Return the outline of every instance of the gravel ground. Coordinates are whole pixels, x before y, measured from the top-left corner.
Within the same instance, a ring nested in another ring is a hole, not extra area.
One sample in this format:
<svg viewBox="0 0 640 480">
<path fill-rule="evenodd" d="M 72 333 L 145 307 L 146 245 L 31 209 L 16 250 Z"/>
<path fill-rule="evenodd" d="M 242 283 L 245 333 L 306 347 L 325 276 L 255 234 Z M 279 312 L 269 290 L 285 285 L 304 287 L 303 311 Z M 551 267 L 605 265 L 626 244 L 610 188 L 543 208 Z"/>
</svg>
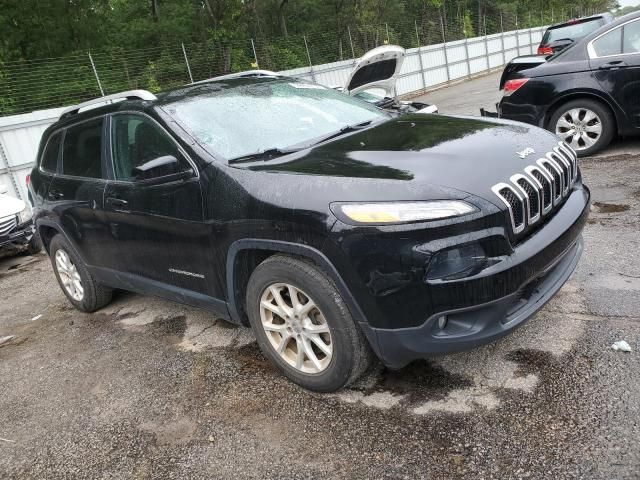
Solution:
<svg viewBox="0 0 640 480">
<path fill-rule="evenodd" d="M 82 314 L 73 309 L 59 290 L 46 255 L 0 259 L 0 336 L 15 335 L 0 347 L 0 478 L 369 478 L 374 479 L 505 478 L 640 478 L 640 255 L 640 158 L 629 154 L 582 161 L 583 174 L 593 193 L 594 208 L 585 232 L 585 252 L 576 272 L 556 297 L 523 327 L 499 342 L 468 352 L 415 363 L 399 371 L 376 370 L 352 388 L 333 395 L 311 394 L 283 379 L 260 354 L 250 331 L 215 319 L 203 311 L 144 296 L 119 292 L 113 303 L 96 314 Z M 634 348 L 632 353 L 614 352 L 609 345 L 623 338 Z"/>
</svg>

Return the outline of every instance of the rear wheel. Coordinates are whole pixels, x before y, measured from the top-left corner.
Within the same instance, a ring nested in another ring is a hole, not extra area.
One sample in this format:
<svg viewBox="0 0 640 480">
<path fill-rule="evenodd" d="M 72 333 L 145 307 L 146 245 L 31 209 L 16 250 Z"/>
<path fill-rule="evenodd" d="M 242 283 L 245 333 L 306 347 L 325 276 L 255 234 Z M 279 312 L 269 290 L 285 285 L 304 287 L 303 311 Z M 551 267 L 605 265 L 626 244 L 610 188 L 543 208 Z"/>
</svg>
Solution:
<svg viewBox="0 0 640 480">
<path fill-rule="evenodd" d="M 282 255 L 276 255 L 267 259 L 254 270 L 247 285 L 246 307 L 251 324 L 262 352 L 292 381 L 307 389 L 324 392 L 335 391 L 350 384 L 366 371 L 374 357 L 367 342 L 351 315 L 336 287 L 323 271 L 306 261 Z"/>
<path fill-rule="evenodd" d="M 82 261 L 68 242 L 62 235 L 58 234 L 51 240 L 49 249 L 52 264 L 56 277 L 63 292 L 74 307 L 83 312 L 92 312 L 108 304 L 111 300 L 112 290 L 97 283 Z"/>
<path fill-rule="evenodd" d="M 567 103 L 559 107 L 551 117 L 548 128 L 574 149 L 580 157 L 594 154 L 606 147 L 614 137 L 616 129 L 615 119 L 609 109 L 599 102 L 588 99 L 578 99 Z"/>
</svg>

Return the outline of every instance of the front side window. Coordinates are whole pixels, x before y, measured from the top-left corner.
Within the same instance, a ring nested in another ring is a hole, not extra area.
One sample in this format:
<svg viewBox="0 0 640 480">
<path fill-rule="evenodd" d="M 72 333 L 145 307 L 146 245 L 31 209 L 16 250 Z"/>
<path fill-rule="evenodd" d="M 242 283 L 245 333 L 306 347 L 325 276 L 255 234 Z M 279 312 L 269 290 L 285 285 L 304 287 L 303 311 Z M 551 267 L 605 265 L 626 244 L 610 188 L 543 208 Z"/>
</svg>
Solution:
<svg viewBox="0 0 640 480">
<path fill-rule="evenodd" d="M 624 26 L 623 37 L 623 53 L 627 54 L 638 53 L 640 52 L 640 21 L 636 21 L 628 24 Z"/>
<path fill-rule="evenodd" d="M 102 136 L 103 118 L 87 121 L 67 128 L 64 139 L 62 163 L 62 173 L 65 175 L 90 178 L 102 178 L 102 167 L 101 142 Z"/>
<path fill-rule="evenodd" d="M 598 57 L 602 57 L 621 54 L 622 52 L 622 28 L 617 28 L 602 36 L 593 42 L 593 49 Z"/>
<path fill-rule="evenodd" d="M 58 132 L 50 137 L 46 145 L 42 155 L 41 164 L 40 162 L 41 169 L 47 172 L 54 173 L 57 171 L 57 166 L 59 155 L 60 145 L 62 136 L 62 132 Z"/>
<path fill-rule="evenodd" d="M 284 149 L 302 146 L 316 139 L 339 131 L 346 126 L 390 118 L 387 114 L 361 100 L 322 86 L 290 79 L 262 80 L 251 79 L 225 83 L 207 83 L 190 90 L 183 96 L 165 106 L 166 110 L 184 126 L 214 155 L 229 160 L 273 149 Z"/>
<path fill-rule="evenodd" d="M 161 158 L 170 156 L 175 158 L 177 162 L 167 164 L 149 171 L 145 179 L 161 177 L 182 172 L 191 169 L 188 163 L 179 152 L 179 148 L 155 122 L 143 116 L 132 114 L 121 114 L 112 116 L 111 142 L 114 171 L 116 180 L 132 181 L 140 177 L 135 167 L 141 167 Z"/>
</svg>

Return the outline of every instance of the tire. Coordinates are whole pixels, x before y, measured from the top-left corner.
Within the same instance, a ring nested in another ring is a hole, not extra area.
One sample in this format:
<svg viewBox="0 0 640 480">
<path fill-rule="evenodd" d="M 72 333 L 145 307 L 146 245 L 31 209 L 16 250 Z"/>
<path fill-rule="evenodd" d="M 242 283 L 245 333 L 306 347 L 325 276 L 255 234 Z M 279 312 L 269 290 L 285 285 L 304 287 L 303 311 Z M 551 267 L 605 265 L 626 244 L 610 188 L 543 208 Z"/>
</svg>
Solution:
<svg viewBox="0 0 640 480">
<path fill-rule="evenodd" d="M 589 99 L 577 99 L 564 104 L 557 108 L 551 117 L 547 128 L 557 135 L 574 149 L 579 157 L 592 155 L 607 147 L 616 134 L 617 129 L 615 119 L 610 110 L 600 102 Z M 576 134 L 570 135 L 573 130 Z"/>
<path fill-rule="evenodd" d="M 108 288 L 97 283 L 91 275 L 83 262 L 69 243 L 61 234 L 57 234 L 51 240 L 49 249 L 52 266 L 59 284 L 63 292 L 73 306 L 80 311 L 89 313 L 97 310 L 108 304 L 112 297 L 112 289 Z M 63 270 L 63 265 L 67 266 Z"/>
<path fill-rule="evenodd" d="M 42 249 L 42 243 L 39 237 L 35 232 L 27 245 L 27 247 L 25 251 L 25 254 L 29 255 L 33 255 L 39 253 Z"/>
<path fill-rule="evenodd" d="M 332 392 L 351 384 L 368 369 L 374 358 L 368 343 L 350 313 L 342 297 L 329 277 L 319 268 L 307 261 L 283 255 L 274 255 L 256 267 L 248 281 L 246 299 L 246 310 L 260 348 L 265 356 L 275 364 L 287 378 L 304 388 L 319 392 Z M 274 310 L 284 313 L 273 291 L 278 292 L 290 313 L 294 304 L 289 287 L 293 287 L 299 310 L 299 316 L 278 315 Z M 280 345 L 285 337 L 283 353 L 278 353 L 276 345 Z M 303 363 L 298 362 L 302 350 Z M 271 304 L 269 308 L 264 307 L 265 302 Z M 307 313 L 302 310 L 311 308 Z"/>
</svg>

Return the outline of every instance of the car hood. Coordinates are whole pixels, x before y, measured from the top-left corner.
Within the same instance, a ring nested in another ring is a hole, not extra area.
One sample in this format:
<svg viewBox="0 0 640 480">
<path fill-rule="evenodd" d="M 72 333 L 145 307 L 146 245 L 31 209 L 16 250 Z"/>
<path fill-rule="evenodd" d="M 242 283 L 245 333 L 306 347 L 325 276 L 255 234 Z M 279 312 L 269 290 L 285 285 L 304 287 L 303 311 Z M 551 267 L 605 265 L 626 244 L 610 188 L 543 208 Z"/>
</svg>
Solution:
<svg viewBox="0 0 640 480">
<path fill-rule="evenodd" d="M 420 190 L 416 185 L 432 185 L 439 192 L 451 189 L 479 196 L 495 203 L 497 198 L 490 188 L 498 183 L 507 181 L 514 173 L 519 173 L 558 144 L 557 138 L 547 131 L 525 124 L 498 119 L 484 119 L 472 117 L 410 114 L 402 116 L 370 128 L 309 149 L 262 163 L 240 164 L 236 167 L 259 171 L 330 177 L 346 177 L 350 179 L 381 179 L 380 185 L 393 190 L 395 194 L 402 191 L 407 200 Z M 380 193 L 381 197 L 387 197 L 387 191 Z M 328 183 L 317 181 L 318 185 Z"/>
<path fill-rule="evenodd" d="M 21 200 L 10 196 L 6 194 L 0 194 L 0 218 L 18 214 L 20 212 L 25 208 L 25 203 Z"/>
</svg>

